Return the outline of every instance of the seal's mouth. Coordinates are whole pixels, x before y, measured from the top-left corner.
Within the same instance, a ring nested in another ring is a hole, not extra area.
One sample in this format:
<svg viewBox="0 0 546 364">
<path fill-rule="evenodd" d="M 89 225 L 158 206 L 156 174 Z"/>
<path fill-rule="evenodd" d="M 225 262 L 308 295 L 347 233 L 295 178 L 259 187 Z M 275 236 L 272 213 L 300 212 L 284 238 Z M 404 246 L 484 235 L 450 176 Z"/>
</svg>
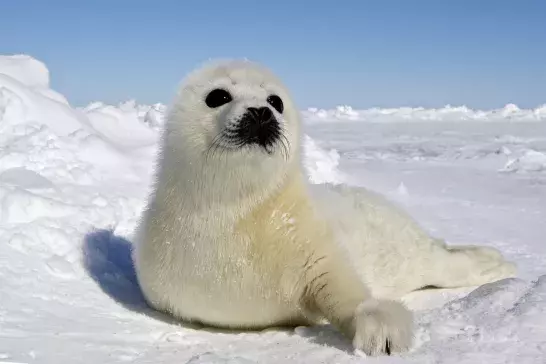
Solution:
<svg viewBox="0 0 546 364">
<path fill-rule="evenodd" d="M 258 147 L 269 155 L 273 155 L 275 151 L 279 148 L 286 159 L 288 157 L 289 143 L 285 135 L 282 126 L 268 107 L 254 108 L 250 106 L 238 121 L 235 127 L 225 129 L 214 139 L 211 147 L 215 149 L 219 147 L 225 149 L 238 150 L 246 148 Z"/>
</svg>

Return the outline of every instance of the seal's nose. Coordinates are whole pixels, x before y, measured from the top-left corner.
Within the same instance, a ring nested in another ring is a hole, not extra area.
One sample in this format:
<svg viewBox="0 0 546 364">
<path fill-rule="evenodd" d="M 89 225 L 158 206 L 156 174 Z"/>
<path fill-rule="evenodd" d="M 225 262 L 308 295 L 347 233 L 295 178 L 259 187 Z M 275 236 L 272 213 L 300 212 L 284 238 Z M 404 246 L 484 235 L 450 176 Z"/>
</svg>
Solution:
<svg viewBox="0 0 546 364">
<path fill-rule="evenodd" d="M 249 107 L 248 109 L 247 107 L 248 112 L 252 115 L 255 120 L 261 124 L 263 124 L 268 122 L 273 118 L 273 114 L 269 107 L 263 107 L 257 108 L 253 107 Z"/>
</svg>

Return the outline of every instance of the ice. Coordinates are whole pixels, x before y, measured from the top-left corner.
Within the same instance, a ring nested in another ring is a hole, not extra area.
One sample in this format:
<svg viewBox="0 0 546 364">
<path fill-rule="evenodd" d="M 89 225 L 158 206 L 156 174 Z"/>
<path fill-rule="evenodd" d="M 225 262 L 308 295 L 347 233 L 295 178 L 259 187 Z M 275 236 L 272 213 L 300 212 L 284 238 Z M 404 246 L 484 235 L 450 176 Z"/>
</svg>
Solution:
<svg viewBox="0 0 546 364">
<path fill-rule="evenodd" d="M 141 105 L 131 100 L 114 106 L 96 102 L 81 108 L 72 107 L 64 96 L 49 88 L 49 71 L 43 62 L 26 55 L 0 56 L 0 291 L 0 360 L 4 362 L 35 363 L 315 363 L 354 363 L 371 361 L 352 351 L 349 341 L 328 325 L 290 329 L 273 328 L 259 332 L 231 332 L 178 323 L 148 308 L 137 284 L 131 259 L 132 235 L 149 192 L 165 105 Z M 518 264 L 519 277 L 475 287 L 447 290 L 426 289 L 407 295 L 403 300 L 416 312 L 417 326 L 414 348 L 405 355 L 373 359 L 380 363 L 511 363 L 544 363 L 546 350 L 546 105 L 526 110 L 511 104 L 496 110 L 473 110 L 463 106 L 447 106 L 438 109 L 406 108 L 356 110 L 345 104 L 329 111 L 317 108 L 302 111 L 305 120 L 304 165 L 311 183 L 359 184 L 384 194 L 412 214 L 426 229 L 454 244 L 482 244 L 496 247 Z"/>
</svg>

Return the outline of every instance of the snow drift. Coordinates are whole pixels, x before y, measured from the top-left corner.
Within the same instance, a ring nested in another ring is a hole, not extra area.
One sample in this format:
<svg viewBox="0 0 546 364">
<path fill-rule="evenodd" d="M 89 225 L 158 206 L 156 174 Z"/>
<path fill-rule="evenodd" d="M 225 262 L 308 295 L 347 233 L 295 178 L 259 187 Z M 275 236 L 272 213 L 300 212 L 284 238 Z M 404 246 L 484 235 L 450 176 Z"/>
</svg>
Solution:
<svg viewBox="0 0 546 364">
<path fill-rule="evenodd" d="M 131 264 L 131 235 L 147 197 L 156 150 L 158 131 L 163 121 L 164 105 L 141 106 L 132 101 L 115 106 L 96 102 L 82 108 L 73 108 L 64 97 L 49 88 L 49 72 L 43 63 L 28 56 L 0 56 L 0 360 L 29 363 L 87 362 L 198 363 L 358 362 L 364 360 L 350 350 L 350 343 L 329 326 L 255 332 L 228 332 L 178 324 L 146 307 L 138 287 Z M 355 111 L 350 108 L 303 111 L 307 124 L 313 125 L 305 139 L 305 166 L 313 183 L 360 183 L 391 195 L 421 219 L 428 228 L 462 240 L 474 238 L 491 241 L 518 262 L 523 277 L 466 289 L 418 292 L 405 298 L 419 319 L 413 351 L 400 357 L 380 358 L 380 362 L 513 362 L 540 363 L 546 355 L 546 256 L 543 225 L 546 215 L 545 136 L 525 124 L 518 129 L 500 123 L 518 121 L 545 121 L 545 107 L 525 111 L 513 106 L 494 111 L 472 111 L 465 108 L 423 109 L 376 109 Z M 449 130 L 411 125 L 413 121 L 428 122 L 462 120 L 499 122 L 495 127 L 479 126 L 479 133 L 470 133 L 451 125 Z M 385 128 L 365 121 L 403 122 L 407 127 Z M 507 230 L 521 212 L 527 217 L 516 224 L 519 230 Z M 363 121 L 342 126 L 344 120 Z M 460 226 L 476 226 L 473 232 Z"/>
</svg>

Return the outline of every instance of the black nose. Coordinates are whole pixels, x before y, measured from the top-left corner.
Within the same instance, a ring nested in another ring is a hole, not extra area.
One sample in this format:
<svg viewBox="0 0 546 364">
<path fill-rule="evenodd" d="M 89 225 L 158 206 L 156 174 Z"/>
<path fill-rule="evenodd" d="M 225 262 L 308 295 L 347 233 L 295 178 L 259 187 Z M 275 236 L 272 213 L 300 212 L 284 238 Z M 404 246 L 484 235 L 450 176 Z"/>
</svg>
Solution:
<svg viewBox="0 0 546 364">
<path fill-rule="evenodd" d="M 270 121 L 273 117 L 273 114 L 269 107 L 263 107 L 257 108 L 253 107 L 249 107 L 247 110 L 253 117 L 257 122 L 262 123 L 266 123 Z"/>
</svg>

